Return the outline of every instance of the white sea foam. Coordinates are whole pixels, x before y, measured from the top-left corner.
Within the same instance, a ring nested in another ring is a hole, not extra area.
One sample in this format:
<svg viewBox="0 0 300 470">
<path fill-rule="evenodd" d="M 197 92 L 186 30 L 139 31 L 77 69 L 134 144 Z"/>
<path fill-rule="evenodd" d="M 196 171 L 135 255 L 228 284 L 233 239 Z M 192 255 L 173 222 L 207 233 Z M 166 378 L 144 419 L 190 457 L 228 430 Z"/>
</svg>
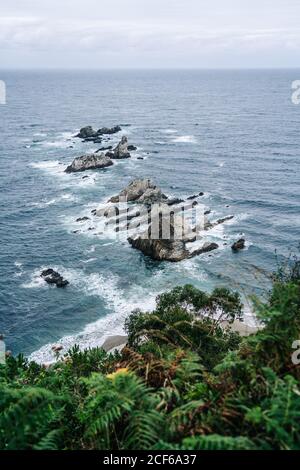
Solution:
<svg viewBox="0 0 300 470">
<path fill-rule="evenodd" d="M 20 286 L 26 289 L 33 289 L 46 288 L 48 285 L 40 275 L 42 270 L 46 268 L 44 266 L 43 268 L 36 270 L 31 274 L 29 282 L 25 282 Z M 53 288 L 55 286 L 53 285 L 54 286 L 49 286 L 49 288 Z"/>
<path fill-rule="evenodd" d="M 176 129 L 162 129 L 161 132 L 167 134 L 173 134 L 178 132 L 178 130 Z"/>
<path fill-rule="evenodd" d="M 55 198 L 49 199 L 42 199 L 41 201 L 29 203 L 28 205 L 30 206 L 40 208 L 38 209 L 44 208 L 48 206 L 56 204 L 60 202 L 68 201 L 70 202 L 79 200 L 78 199 L 78 197 L 70 193 L 65 193 Z"/>
<path fill-rule="evenodd" d="M 179 136 L 172 139 L 172 142 L 177 143 L 188 143 L 195 144 L 197 143 L 197 139 L 192 135 L 185 135 L 183 136 Z"/>
<path fill-rule="evenodd" d="M 68 288 L 74 288 L 86 295 L 95 295 L 100 297 L 113 312 L 104 317 L 86 326 L 83 331 L 77 334 L 62 337 L 58 342 L 63 345 L 65 351 L 78 343 L 81 349 L 92 347 L 101 346 L 109 334 L 122 334 L 124 321 L 127 316 L 136 308 L 141 308 L 144 310 L 152 310 L 155 305 L 155 301 L 156 293 L 150 292 L 144 288 L 136 285 L 130 288 L 126 295 L 123 290 L 118 287 L 119 277 L 112 274 L 106 276 L 98 273 L 94 273 L 87 275 L 82 271 L 69 269 L 59 266 L 54 268 L 70 281 L 70 285 Z M 51 348 L 51 343 L 45 345 L 30 355 L 29 359 L 42 363 L 53 362 L 54 358 Z M 40 267 L 39 272 L 44 268 Z"/>
</svg>

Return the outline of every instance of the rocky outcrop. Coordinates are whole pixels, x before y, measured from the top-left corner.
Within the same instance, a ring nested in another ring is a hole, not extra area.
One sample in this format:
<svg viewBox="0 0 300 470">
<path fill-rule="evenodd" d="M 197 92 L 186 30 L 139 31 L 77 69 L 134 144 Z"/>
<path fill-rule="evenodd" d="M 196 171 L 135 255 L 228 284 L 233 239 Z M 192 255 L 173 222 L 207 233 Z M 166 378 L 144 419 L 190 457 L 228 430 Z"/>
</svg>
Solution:
<svg viewBox="0 0 300 470">
<path fill-rule="evenodd" d="M 134 180 L 116 196 L 112 197 L 108 202 L 117 203 L 121 199 L 126 199 L 128 203 L 133 201 L 146 204 L 164 201 L 168 200 L 167 196 L 162 193 L 161 189 L 154 184 L 150 179 L 138 179 Z"/>
<path fill-rule="evenodd" d="M 96 131 L 91 127 L 93 126 L 86 126 L 80 129 L 79 133 L 74 137 L 77 137 L 83 139 L 84 141 L 97 143 L 101 143 L 103 141 L 102 140 L 101 136 L 114 134 L 120 131 L 121 131 L 121 127 L 117 125 L 118 126 L 113 126 L 112 128 L 104 127 L 101 128 Z"/>
<path fill-rule="evenodd" d="M 66 173 L 79 172 L 87 170 L 96 169 L 100 169 L 108 167 L 114 164 L 113 163 L 112 160 L 107 156 L 103 154 L 92 154 L 88 155 L 77 157 L 73 160 L 72 164 L 68 166 L 65 170 Z"/>
<path fill-rule="evenodd" d="M 64 280 L 62 276 L 57 272 L 51 268 L 50 268 L 43 271 L 42 270 L 41 277 L 49 284 L 54 284 L 59 288 L 65 287 L 70 283 L 66 280 Z"/>
<path fill-rule="evenodd" d="M 150 256 L 153 260 L 176 262 L 202 254 L 214 250 L 218 248 L 218 244 L 209 242 L 205 242 L 200 248 L 192 251 L 187 248 L 187 243 L 192 243 L 196 241 L 196 236 L 192 229 L 187 222 L 183 222 L 182 217 L 174 215 L 172 218 L 167 212 L 166 218 L 162 217 L 158 223 L 158 220 L 154 220 L 148 230 L 142 234 L 134 237 L 129 237 L 128 240 L 132 247 L 142 251 L 145 255 Z M 170 230 L 168 238 L 154 238 L 152 231 L 154 225 L 156 232 L 159 223 L 166 228 L 166 222 L 169 224 Z"/>
<path fill-rule="evenodd" d="M 191 252 L 191 256 L 197 256 L 214 250 L 219 248 L 219 246 L 217 243 L 211 242 L 205 242 L 202 247 Z"/>
<path fill-rule="evenodd" d="M 90 218 L 86 216 L 82 217 L 78 218 L 77 217 L 76 222 L 80 222 L 90 220 Z"/>
<path fill-rule="evenodd" d="M 97 136 L 97 132 L 91 127 L 93 126 L 87 126 L 82 128 L 81 128 L 79 132 L 76 136 L 76 137 L 84 139 L 95 137 Z"/>
<path fill-rule="evenodd" d="M 112 152 L 108 152 L 106 155 L 113 159 L 123 159 L 130 158 L 131 156 L 128 150 L 128 140 L 126 136 L 123 136 L 121 140 L 116 147 Z"/>
<path fill-rule="evenodd" d="M 151 257 L 152 259 L 160 261 L 167 260 L 165 261 L 177 262 L 190 257 L 189 251 L 187 250 L 183 241 L 179 240 L 174 241 L 161 239 L 154 240 L 150 239 L 144 239 L 140 237 L 136 238 L 128 238 L 128 242 L 135 248 L 141 251 L 146 255 Z"/>
<path fill-rule="evenodd" d="M 240 250 L 245 248 L 245 239 L 242 238 L 240 239 L 234 243 L 233 243 L 232 247 L 231 247 L 234 252 L 236 252 Z"/>
</svg>

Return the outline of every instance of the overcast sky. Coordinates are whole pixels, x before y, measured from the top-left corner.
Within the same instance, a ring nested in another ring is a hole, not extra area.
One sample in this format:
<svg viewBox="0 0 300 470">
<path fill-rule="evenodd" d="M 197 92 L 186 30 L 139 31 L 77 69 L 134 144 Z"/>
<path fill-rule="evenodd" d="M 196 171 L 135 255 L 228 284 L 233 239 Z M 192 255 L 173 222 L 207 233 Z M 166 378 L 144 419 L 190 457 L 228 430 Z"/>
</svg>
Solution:
<svg viewBox="0 0 300 470">
<path fill-rule="evenodd" d="M 2 0 L 0 6 L 0 69 L 9 68 L 138 68 L 142 67 L 159 68 L 163 67 L 182 68 L 279 67 L 300 67 L 300 0 L 7 0 Z"/>
</svg>

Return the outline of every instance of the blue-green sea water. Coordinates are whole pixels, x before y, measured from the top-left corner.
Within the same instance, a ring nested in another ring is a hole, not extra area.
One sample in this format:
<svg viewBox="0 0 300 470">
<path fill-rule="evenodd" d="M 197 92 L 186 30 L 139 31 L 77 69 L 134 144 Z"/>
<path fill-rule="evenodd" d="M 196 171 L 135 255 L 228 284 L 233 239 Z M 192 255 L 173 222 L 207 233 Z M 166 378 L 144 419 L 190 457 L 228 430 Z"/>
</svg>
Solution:
<svg viewBox="0 0 300 470">
<path fill-rule="evenodd" d="M 122 332 L 124 319 L 134 308 L 151 309 L 157 294 L 178 285 L 190 283 L 207 291 L 222 284 L 240 290 L 244 298 L 254 294 L 265 296 L 270 284 L 269 273 L 276 267 L 275 250 L 282 256 L 297 247 L 300 237 L 300 172 L 300 107 L 291 103 L 291 82 L 300 78 L 300 71 L 126 71 L 82 72 L 0 72 L 0 79 L 5 80 L 7 88 L 7 104 L 0 107 L 0 225 L 1 229 L 0 262 L 0 332 L 5 334 L 7 347 L 15 353 L 21 352 L 40 360 L 50 360 L 50 343 L 62 341 L 65 348 L 78 342 L 83 347 L 101 344 L 107 335 Z M 75 220 L 118 192 L 133 179 L 150 176 L 168 195 L 181 197 L 204 191 L 203 203 L 213 211 L 214 218 L 234 214 L 234 219 L 214 233 L 221 248 L 213 253 L 177 263 L 158 263 L 146 258 L 142 253 L 109 236 L 96 236 L 88 228 L 94 221 L 88 221 L 80 227 L 82 232 L 74 234 L 79 225 Z M 78 128 L 90 124 L 96 128 L 121 124 L 122 132 L 112 137 L 113 146 L 124 134 L 138 149 L 129 160 L 124 160 L 105 170 L 85 172 L 90 177 L 82 179 L 83 174 L 64 174 L 64 168 L 74 157 L 99 148 L 98 144 L 84 143 L 73 137 Z M 42 268 L 55 267 L 71 283 L 65 290 L 49 286 L 39 276 Z M 243 235 L 247 241 L 246 249 L 234 254 L 230 248 L 231 243 Z M 250 322 L 249 306 L 246 301 L 246 313 Z"/>
</svg>

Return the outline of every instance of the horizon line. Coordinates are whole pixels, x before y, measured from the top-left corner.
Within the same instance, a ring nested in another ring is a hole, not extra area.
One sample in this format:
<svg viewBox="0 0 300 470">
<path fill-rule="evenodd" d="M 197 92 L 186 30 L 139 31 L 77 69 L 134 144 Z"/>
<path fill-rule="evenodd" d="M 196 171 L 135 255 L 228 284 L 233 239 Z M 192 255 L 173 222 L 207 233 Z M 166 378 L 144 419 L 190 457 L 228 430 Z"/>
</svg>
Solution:
<svg viewBox="0 0 300 470">
<path fill-rule="evenodd" d="M 68 68 L 60 67 L 14 67 L 0 68 L 0 72 L 17 71 L 46 71 L 83 72 L 89 72 L 96 71 L 94 72 L 117 71 L 261 71 L 272 71 L 276 70 L 280 71 L 291 70 L 300 70 L 300 66 L 290 67 L 261 67 L 256 67 L 180 67 L 182 68 L 174 67 L 105 67 L 101 68 L 91 67 L 82 68 L 74 67 L 66 67 Z"/>
</svg>

